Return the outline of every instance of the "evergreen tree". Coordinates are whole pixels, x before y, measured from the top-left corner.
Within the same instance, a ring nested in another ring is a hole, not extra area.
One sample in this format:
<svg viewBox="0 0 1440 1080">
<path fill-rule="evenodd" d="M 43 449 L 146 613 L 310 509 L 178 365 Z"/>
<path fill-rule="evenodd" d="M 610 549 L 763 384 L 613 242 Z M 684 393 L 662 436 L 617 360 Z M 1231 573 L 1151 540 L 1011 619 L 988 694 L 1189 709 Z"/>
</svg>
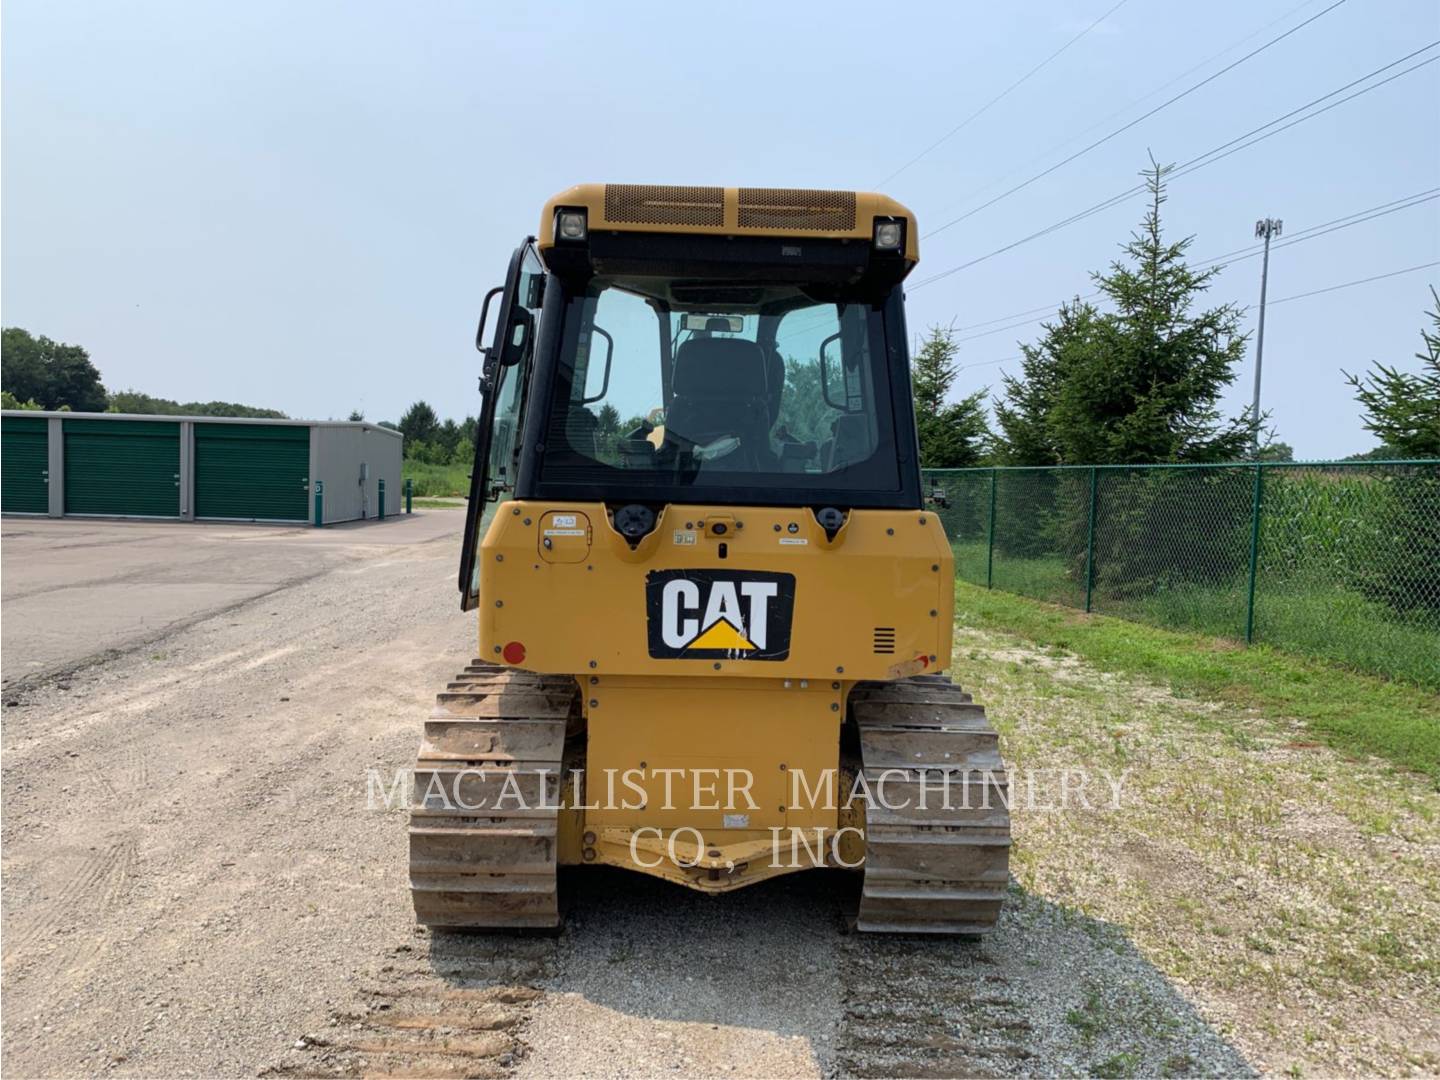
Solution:
<svg viewBox="0 0 1440 1080">
<path fill-rule="evenodd" d="M 1153 164 L 1145 174 L 1151 202 L 1141 225 L 1123 249 L 1125 258 L 1091 277 L 1113 310 L 1102 313 L 1079 301 L 1063 309 L 1037 345 L 1026 347 L 1021 378 L 1006 380 L 1006 396 L 996 411 L 1006 436 L 1003 456 L 1016 463 L 1096 464 L 1234 460 L 1247 454 L 1257 422 L 1247 416 L 1225 419 L 1218 403 L 1244 357 L 1246 338 L 1240 331 L 1241 311 L 1232 304 L 1197 311 L 1200 300 L 1221 267 L 1193 271 L 1184 260 L 1193 237 L 1169 243 L 1164 236 L 1161 219 L 1168 168 Z"/>
<path fill-rule="evenodd" d="M 978 391 L 954 403 L 946 403 L 958 370 L 954 359 L 958 350 L 950 329 L 933 327 L 912 362 L 912 383 L 922 468 L 956 468 L 977 465 L 985 454 L 990 434 L 983 407 L 986 391 Z"/>
<path fill-rule="evenodd" d="M 620 432 L 621 417 L 617 408 L 613 404 L 607 403 L 600 408 L 597 418 L 597 436 L 612 436 Z"/>
<path fill-rule="evenodd" d="M 1018 466 L 1054 465 L 1061 463 L 1061 452 L 1049 428 L 1049 419 L 1064 380 L 1065 365 L 1092 341 L 1098 314 L 1094 307 L 1078 299 L 1061 307 L 1054 322 L 1042 323 L 1043 336 L 1036 344 L 1021 344 L 1021 376 L 1003 376 L 1004 396 L 995 405 L 996 417 L 1003 434 L 998 455 L 1004 464 Z"/>
<path fill-rule="evenodd" d="M 1387 470 L 1378 477 L 1389 495 L 1376 503 L 1382 515 L 1382 530 L 1393 550 L 1392 558 L 1366 560 L 1357 573 L 1358 584 L 1367 595 L 1385 602 L 1400 612 L 1427 610 L 1431 621 L 1440 615 L 1440 483 L 1433 471 L 1424 468 Z M 1364 426 L 1383 441 L 1378 457 L 1403 458 L 1440 458 L 1440 296 L 1432 286 L 1433 310 L 1426 313 L 1432 326 L 1422 330 L 1422 351 L 1416 354 L 1421 363 L 1419 373 L 1408 374 L 1382 364 L 1362 378 L 1345 374 L 1364 410 Z"/>
<path fill-rule="evenodd" d="M 1422 330 L 1422 351 L 1415 354 L 1422 364 L 1419 373 L 1408 374 L 1382 364 L 1362 378 L 1344 373 L 1364 411 L 1364 426 L 1381 439 L 1387 457 L 1440 458 L 1440 294 L 1431 286 L 1434 309 L 1426 313 L 1432 327 Z"/>
<path fill-rule="evenodd" d="M 413 447 L 418 454 L 420 444 L 427 443 L 433 439 L 439 426 L 438 418 L 432 407 L 422 400 L 415 403 L 404 413 L 399 423 L 399 429 L 403 434 L 408 457 Z"/>
</svg>

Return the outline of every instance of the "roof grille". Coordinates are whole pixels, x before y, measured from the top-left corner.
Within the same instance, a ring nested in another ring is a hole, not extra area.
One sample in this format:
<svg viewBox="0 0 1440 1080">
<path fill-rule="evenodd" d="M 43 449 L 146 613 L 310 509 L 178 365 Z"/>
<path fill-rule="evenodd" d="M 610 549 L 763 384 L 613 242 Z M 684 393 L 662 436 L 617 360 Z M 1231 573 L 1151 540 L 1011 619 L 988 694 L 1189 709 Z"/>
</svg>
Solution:
<svg viewBox="0 0 1440 1080">
<path fill-rule="evenodd" d="M 873 631 L 873 653 L 878 654 L 895 654 L 895 627 L 876 627 Z"/>
<path fill-rule="evenodd" d="M 621 223 L 663 225 L 719 226 L 724 225 L 724 189 L 719 187 L 609 184 L 605 188 L 605 217 L 607 221 Z"/>
<path fill-rule="evenodd" d="M 856 224 L 856 206 L 855 193 L 851 191 L 740 188 L 738 192 L 739 214 L 738 223 L 740 227 L 798 230 L 852 230 Z"/>
</svg>

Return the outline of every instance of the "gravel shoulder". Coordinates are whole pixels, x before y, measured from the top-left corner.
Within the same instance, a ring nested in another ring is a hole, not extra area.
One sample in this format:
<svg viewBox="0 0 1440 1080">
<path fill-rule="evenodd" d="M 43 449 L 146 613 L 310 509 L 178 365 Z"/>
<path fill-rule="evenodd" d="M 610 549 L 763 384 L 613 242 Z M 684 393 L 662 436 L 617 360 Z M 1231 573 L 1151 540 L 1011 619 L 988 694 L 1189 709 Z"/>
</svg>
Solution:
<svg viewBox="0 0 1440 1080">
<path fill-rule="evenodd" d="M 1016 814 L 1012 872 L 1020 886 L 1071 911 L 1123 926 L 1134 946 L 1261 1070 L 1292 1075 L 1399 1075 L 1440 1073 L 1440 796 L 1425 776 L 1400 770 L 1383 760 L 1347 757 L 1311 740 L 1302 725 L 1174 695 L 1150 682 L 1097 671 L 1062 650 L 1042 651 L 1019 638 L 957 627 L 956 664 L 979 696 L 989 701 L 1010 763 L 1050 779 L 1074 766 L 1125 778 L 1119 811 L 1037 810 Z"/>
<path fill-rule="evenodd" d="M 1423 1056 L 1433 1031 L 1434 977 L 1419 969 L 1389 990 L 1368 981 L 1347 1008 L 1349 1026 L 1306 1044 L 1303 1031 L 1331 1006 L 1293 995 L 1304 954 L 1270 933 L 1274 953 L 1251 955 L 1245 926 L 1223 935 L 1177 918 L 1183 901 L 1234 919 L 1237 899 L 1275 919 L 1295 894 L 1291 878 L 1338 862 L 1355 883 L 1387 860 L 1405 865 L 1382 924 L 1409 946 L 1434 927 L 1435 898 L 1416 894 L 1436 865 L 1426 791 L 1316 749 L 1290 751 L 1276 738 L 1216 739 L 1214 729 L 1249 731 L 1248 720 L 1093 672 L 995 635 L 961 639 L 956 675 L 991 705 L 1014 764 L 1126 764 L 1138 802 L 1115 813 L 1017 811 L 1017 883 L 999 929 L 981 942 L 872 938 L 843 932 L 859 883 L 844 874 L 805 874 L 713 899 L 619 872 L 574 872 L 562 880 L 569 921 L 558 936 L 434 935 L 414 927 L 406 890 L 404 810 L 367 805 L 367 770 L 408 768 L 433 692 L 473 650 L 473 624 L 453 603 L 454 535 L 435 543 L 347 545 L 286 586 L 108 653 L 90 665 L 7 689 L 3 736 L 3 1070 L 11 1076 L 451 1075 L 455 1076 L 1232 1075 L 1279 1070 L 1399 1072 L 1436 1066 Z M 1240 767 L 1275 772 L 1283 815 L 1263 822 L 1285 872 L 1260 859 L 1237 894 L 1224 844 L 1269 812 L 1245 784 L 1199 819 L 1164 783 L 1208 784 Z M 1352 823 L 1365 789 L 1378 785 L 1395 816 L 1378 833 Z M 1303 826 L 1323 810 L 1334 827 L 1303 834 L 1316 853 L 1291 866 Z M 1188 846 L 1202 851 L 1201 869 L 1172 875 L 1163 864 Z M 1263 957 L 1283 974 L 1269 983 L 1238 963 Z M 1352 922 L 1362 925 L 1373 895 L 1360 892 Z M 1290 782 L 1294 753 L 1310 780 Z"/>
</svg>

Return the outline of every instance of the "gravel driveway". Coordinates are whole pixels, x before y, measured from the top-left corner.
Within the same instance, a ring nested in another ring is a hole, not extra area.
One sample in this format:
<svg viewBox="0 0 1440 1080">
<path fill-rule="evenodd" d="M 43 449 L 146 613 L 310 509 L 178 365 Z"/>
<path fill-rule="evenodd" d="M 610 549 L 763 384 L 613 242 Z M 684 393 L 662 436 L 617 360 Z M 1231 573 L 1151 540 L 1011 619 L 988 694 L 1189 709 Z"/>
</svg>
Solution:
<svg viewBox="0 0 1440 1080">
<path fill-rule="evenodd" d="M 854 936 L 843 931 L 858 883 L 840 874 L 799 875 L 714 899 L 614 871 L 573 872 L 561 882 L 570 916 L 559 936 L 434 935 L 414 927 L 406 890 L 404 811 L 367 808 L 367 770 L 409 767 L 433 690 L 472 653 L 473 628 L 452 595 L 458 518 L 428 543 L 338 543 L 294 580 L 156 637 L 153 630 L 76 670 L 9 681 L 3 733 L 3 1068 L 8 1075 L 313 1075 L 726 1076 L 1249 1073 L 1252 1066 L 1205 1014 L 1135 946 L 1120 914 L 1108 922 L 1016 886 L 999 930 L 981 942 Z"/>
</svg>

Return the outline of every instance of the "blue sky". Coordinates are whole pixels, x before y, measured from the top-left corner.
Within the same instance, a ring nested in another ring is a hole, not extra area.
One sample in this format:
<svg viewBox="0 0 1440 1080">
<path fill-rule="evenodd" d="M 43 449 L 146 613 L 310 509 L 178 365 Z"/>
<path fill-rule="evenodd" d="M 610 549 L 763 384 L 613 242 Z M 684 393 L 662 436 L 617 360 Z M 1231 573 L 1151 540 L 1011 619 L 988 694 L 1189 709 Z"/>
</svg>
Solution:
<svg viewBox="0 0 1440 1080">
<path fill-rule="evenodd" d="M 546 5 L 154 2 L 122 5 L 6 0 L 3 24 L 3 322 L 88 347 L 108 385 L 182 399 L 229 399 L 281 408 L 295 416 L 392 418 L 419 396 L 448 416 L 476 411 L 473 327 L 481 298 L 552 193 L 582 180 L 872 188 L 1099 17 L 1115 0 L 994 4 L 550 4 Z M 883 187 L 918 213 L 923 234 L 1061 159 L 1334 2 L 1132 0 L 999 103 Z M 924 241 L 913 284 L 1049 225 L 1124 189 L 1148 160 L 1184 161 L 1440 38 L 1436 0 L 1349 0 L 1285 40 L 1054 173 Z M 1173 183 L 1166 218 L 1171 236 L 1194 234 L 1197 260 L 1246 247 L 1260 216 L 1282 217 L 1287 234 L 1440 186 L 1440 63 L 1434 63 Z M 1411 368 L 1437 267 L 1272 307 L 1267 324 L 1264 397 L 1282 437 L 1305 458 L 1340 456 L 1372 446 L 1340 373 L 1381 361 Z M 1143 209 L 1135 199 L 910 292 L 911 330 L 938 323 L 969 327 L 1090 290 L 1087 273 L 1108 263 Z M 1440 199 L 1273 253 L 1270 298 L 1278 299 L 1440 259 Z M 957 393 L 996 385 L 1032 324 L 965 341 Z M 1215 300 L 1252 305 L 1258 296 L 1258 259 L 1235 263 L 1214 285 Z M 1236 409 L 1249 401 L 1249 358 L 1229 398 Z"/>
</svg>

